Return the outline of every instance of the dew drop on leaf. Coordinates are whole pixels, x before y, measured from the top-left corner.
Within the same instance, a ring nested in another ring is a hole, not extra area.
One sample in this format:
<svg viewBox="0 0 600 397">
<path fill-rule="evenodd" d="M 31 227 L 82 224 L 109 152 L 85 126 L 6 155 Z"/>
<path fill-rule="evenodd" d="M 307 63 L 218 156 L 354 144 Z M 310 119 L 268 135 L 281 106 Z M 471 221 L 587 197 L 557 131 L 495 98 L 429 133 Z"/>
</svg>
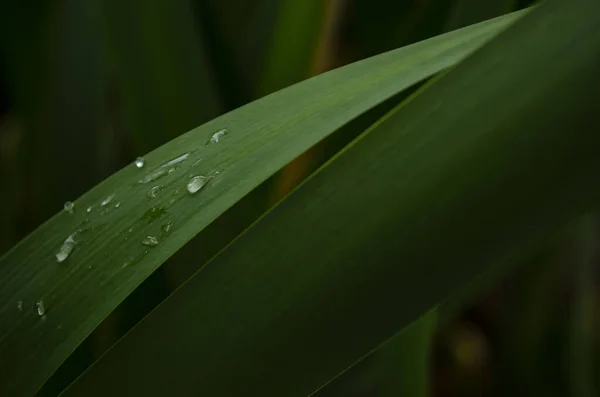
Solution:
<svg viewBox="0 0 600 397">
<path fill-rule="evenodd" d="M 159 195 L 160 191 L 163 188 L 159 185 L 155 186 L 153 186 L 149 191 L 147 195 L 150 199 L 154 199 L 155 198 Z"/>
<path fill-rule="evenodd" d="M 195 176 L 191 178 L 187 185 L 187 189 L 189 193 L 193 195 L 194 194 L 201 190 L 208 182 L 212 178 L 204 176 L 199 175 L 201 176 Z"/>
<path fill-rule="evenodd" d="M 21 300 L 20 299 L 17 303 L 17 307 L 19 311 L 22 311 L 23 309 L 23 301 Z"/>
<path fill-rule="evenodd" d="M 107 205 L 111 202 L 115 195 L 113 194 L 107 197 L 101 202 L 101 206 L 103 206 L 103 207 Z"/>
<path fill-rule="evenodd" d="M 68 201 L 64 203 L 64 210 L 69 213 L 72 214 L 73 214 L 75 204 L 73 202 L 69 201 Z"/>
<path fill-rule="evenodd" d="M 158 246 L 159 242 L 157 238 L 153 236 L 147 236 L 141 241 L 142 245 L 153 247 L 154 247 Z"/>
<path fill-rule="evenodd" d="M 228 133 L 227 129 L 221 129 L 213 134 L 207 141 L 204 145 L 208 145 L 220 142 L 221 139 Z"/>
<path fill-rule="evenodd" d="M 77 243 L 74 239 L 75 232 L 74 234 L 69 235 L 62 244 L 59 250 L 55 255 L 57 260 L 57 262 L 61 263 L 67 259 L 73 250 L 75 246 Z"/>
<path fill-rule="evenodd" d="M 155 181 L 175 171 L 176 168 L 184 161 L 188 158 L 191 152 L 187 152 L 169 161 L 150 172 L 145 177 L 137 182 L 144 184 L 150 182 Z"/>
<path fill-rule="evenodd" d="M 141 253 L 134 256 L 129 257 L 123 264 L 121 267 L 124 268 L 129 266 L 140 261 L 148 252 L 147 250 Z"/>
<path fill-rule="evenodd" d="M 173 225 L 173 221 L 170 220 L 168 221 L 162 225 L 161 229 L 164 235 L 169 234 L 172 230 Z"/>
<path fill-rule="evenodd" d="M 44 302 L 40 300 L 41 301 L 36 302 L 35 307 L 35 312 L 36 312 L 38 316 L 42 317 L 45 315 L 46 311 L 46 307 Z"/>
<path fill-rule="evenodd" d="M 135 161 L 135 166 L 138 168 L 143 168 L 145 164 L 145 159 L 142 157 L 137 157 Z"/>
</svg>

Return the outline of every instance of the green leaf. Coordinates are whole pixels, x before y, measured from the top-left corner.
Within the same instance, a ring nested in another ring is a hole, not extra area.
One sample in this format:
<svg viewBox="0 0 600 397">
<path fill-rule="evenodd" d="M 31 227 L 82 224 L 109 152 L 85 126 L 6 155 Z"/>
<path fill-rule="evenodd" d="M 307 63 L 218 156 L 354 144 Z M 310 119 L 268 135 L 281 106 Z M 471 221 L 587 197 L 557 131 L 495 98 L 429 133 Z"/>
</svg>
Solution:
<svg viewBox="0 0 600 397">
<path fill-rule="evenodd" d="M 62 211 L 15 247 L 0 260 L 0 356 L 11 365 L 0 370 L 0 395 L 31 395 L 111 311 L 162 263 L 200 231 L 258 185 L 294 158 L 349 121 L 402 90 L 456 63 L 522 14 L 513 15 L 455 32 L 369 59 L 317 77 L 267 97 L 216 119 L 172 141 L 149 154 L 142 169 L 129 165 L 75 201 L 74 214 Z M 202 190 L 191 196 L 185 191 L 191 175 L 214 175 Z M 73 233 L 77 243 L 65 262 L 58 263 L 55 254 Z M 229 131 L 218 143 L 204 146 L 212 134 L 224 127 Z M 41 301 L 48 308 L 44 319 L 34 312 L 35 303 Z M 156 169 L 182 156 L 188 156 L 180 163 Z M 138 183 L 153 173 L 158 178 L 155 182 Z M 148 197 L 153 186 L 159 186 L 156 200 Z M 157 237 L 160 243 L 153 248 L 147 236 Z M 168 233 L 163 230 L 170 221 L 174 225 Z M 18 300 L 23 302 L 23 312 L 17 308 Z M 163 176 L 172 167 L 174 172 Z"/>
<path fill-rule="evenodd" d="M 600 138 L 593 123 L 600 109 L 600 91 L 589 88 L 600 85 L 597 69 L 600 59 L 600 4 L 594 0 L 550 1 L 543 4 L 469 58 L 403 104 L 347 148 L 232 243 L 143 320 L 68 389 L 65 395 L 105 396 L 133 394 L 291 396 L 307 396 L 423 314 L 499 262 L 511 257 L 598 202 L 600 189 L 595 181 L 600 170 Z"/>
<path fill-rule="evenodd" d="M 379 388 L 381 397 L 395 397 L 399 396 L 426 397 L 432 394 L 430 390 L 432 383 L 433 364 L 432 360 L 433 354 L 434 337 L 437 323 L 437 310 L 434 309 L 415 321 L 384 345 L 374 354 L 377 365 L 377 371 L 379 375 Z"/>
</svg>

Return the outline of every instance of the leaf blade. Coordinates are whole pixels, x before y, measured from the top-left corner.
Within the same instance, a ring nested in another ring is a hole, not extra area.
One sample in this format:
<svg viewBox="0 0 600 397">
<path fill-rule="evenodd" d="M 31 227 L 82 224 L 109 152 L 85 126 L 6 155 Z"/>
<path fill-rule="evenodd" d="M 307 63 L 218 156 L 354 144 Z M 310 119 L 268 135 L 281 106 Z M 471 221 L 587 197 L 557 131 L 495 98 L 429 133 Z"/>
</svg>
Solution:
<svg viewBox="0 0 600 397">
<path fill-rule="evenodd" d="M 92 330 L 143 280 L 172 254 L 208 224 L 257 185 L 303 151 L 359 114 L 403 89 L 455 63 L 498 31 L 520 17 L 521 13 L 470 28 L 380 56 L 321 76 L 270 96 L 218 118 L 176 139 L 146 156 L 146 166 L 141 170 L 130 164 L 76 201 L 75 215 L 60 213 L 39 228 L 0 259 L 0 278 L 11 281 L 0 286 L 0 355 L 12 364 L 0 371 L 0 393 L 5 394 L 32 394 Z M 137 183 L 162 164 L 177 159 L 198 147 L 186 160 L 185 166 L 157 181 L 169 194 L 154 202 L 147 197 L 153 184 Z M 215 178 L 210 188 L 184 202 L 189 174 L 205 174 L 223 170 L 223 179 Z M 79 230 L 84 238 L 61 267 L 56 263 L 55 254 L 70 234 Z M 166 240 L 153 249 L 140 244 L 150 232 L 160 233 L 160 224 L 168 219 L 176 225 Z M 213 133 L 225 126 L 231 132 L 221 144 L 203 147 Z M 44 322 L 30 309 L 40 300 L 45 301 L 49 311 Z M 18 300 L 23 300 L 29 309 L 22 313 L 15 308 Z"/>
<path fill-rule="evenodd" d="M 67 391 L 65 395 L 143 392 L 200 393 L 230 395 L 307 395 L 378 346 L 417 317 L 499 261 L 520 252 L 525 242 L 538 240 L 596 202 L 600 192 L 592 182 L 600 169 L 600 160 L 596 155 L 600 139 L 588 125 L 588 119 L 598 113 L 598 93 L 586 88 L 600 83 L 595 67 L 600 60 L 600 23 L 597 3 L 583 0 L 576 2 L 549 1 L 399 109 L 344 151 L 247 231 L 129 333 Z M 571 100 L 558 109 L 551 106 L 568 93 Z M 539 66 L 544 65 L 542 79 Z"/>
</svg>

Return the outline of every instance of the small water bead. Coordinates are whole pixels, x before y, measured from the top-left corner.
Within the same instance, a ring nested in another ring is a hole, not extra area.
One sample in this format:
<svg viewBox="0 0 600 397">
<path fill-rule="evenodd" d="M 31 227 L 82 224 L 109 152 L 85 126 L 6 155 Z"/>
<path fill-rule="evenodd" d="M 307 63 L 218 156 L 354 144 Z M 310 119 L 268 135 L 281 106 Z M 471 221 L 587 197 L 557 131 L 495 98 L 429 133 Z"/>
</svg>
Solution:
<svg viewBox="0 0 600 397">
<path fill-rule="evenodd" d="M 148 193 L 147 196 L 152 199 L 156 198 L 159 195 L 162 188 L 162 186 L 156 185 L 158 186 L 153 186 Z"/>
<path fill-rule="evenodd" d="M 69 235 L 62 244 L 59 250 L 55 255 L 57 262 L 61 263 L 67 259 L 73 250 L 77 243 L 74 238 L 75 233 Z"/>
<path fill-rule="evenodd" d="M 163 233 L 165 235 L 170 233 L 174 224 L 173 221 L 170 220 L 168 221 L 162 225 L 161 229 Z"/>
<path fill-rule="evenodd" d="M 21 300 L 20 299 L 17 303 L 17 307 L 19 311 L 22 311 L 23 309 L 23 301 Z"/>
<path fill-rule="evenodd" d="M 64 209 L 65 211 L 71 213 L 69 214 L 73 214 L 75 204 L 73 202 L 69 201 L 68 201 L 64 203 Z"/>
<path fill-rule="evenodd" d="M 45 315 L 46 311 L 46 307 L 44 302 L 42 301 L 38 301 L 35 305 L 35 312 L 36 312 L 38 316 L 42 317 Z"/>
<path fill-rule="evenodd" d="M 228 133 L 227 129 L 221 129 L 213 134 L 207 141 L 205 144 L 206 145 L 217 143 Z"/>
<path fill-rule="evenodd" d="M 212 178 L 200 175 L 199 176 L 195 176 L 191 178 L 187 185 L 187 191 L 192 195 L 196 193 L 202 189 L 209 181 Z"/>
<path fill-rule="evenodd" d="M 139 254 L 130 257 L 122 264 L 121 268 L 124 268 L 140 261 L 148 252 L 147 249 Z"/>
<path fill-rule="evenodd" d="M 135 166 L 138 168 L 143 168 L 145 164 L 145 159 L 142 157 L 137 157 L 135 161 Z"/>
<path fill-rule="evenodd" d="M 115 195 L 113 194 L 107 197 L 101 202 L 101 206 L 103 207 L 109 204 L 113 199 Z"/>
<path fill-rule="evenodd" d="M 93 212 L 92 211 L 92 207 L 90 207 L 92 206 L 88 207 L 86 211 L 89 213 Z"/>
<path fill-rule="evenodd" d="M 121 204 L 121 202 L 117 202 L 115 205 L 115 208 L 119 208 Z"/>
<path fill-rule="evenodd" d="M 153 247 L 154 247 L 158 246 L 159 242 L 157 238 L 153 236 L 147 236 L 141 241 L 142 245 Z"/>
</svg>

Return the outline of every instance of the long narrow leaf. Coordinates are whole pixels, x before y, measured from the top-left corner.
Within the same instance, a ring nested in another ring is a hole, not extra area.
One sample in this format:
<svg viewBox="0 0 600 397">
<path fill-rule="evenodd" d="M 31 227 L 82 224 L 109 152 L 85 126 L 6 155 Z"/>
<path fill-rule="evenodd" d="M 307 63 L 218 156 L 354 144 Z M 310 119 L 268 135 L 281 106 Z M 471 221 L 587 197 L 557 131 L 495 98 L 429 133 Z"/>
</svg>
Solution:
<svg viewBox="0 0 600 397">
<path fill-rule="evenodd" d="M 402 90 L 454 64 L 523 14 L 515 14 L 376 57 L 320 76 L 270 96 L 218 118 L 174 140 L 146 156 L 142 169 L 133 164 L 120 171 L 77 200 L 72 214 L 64 210 L 42 226 L 3 257 L 0 261 L 0 352 L 0 395 L 28 395 L 33 393 L 93 329 L 134 289 L 163 262 L 212 221 L 276 171 L 320 140 L 360 114 Z M 226 135 L 218 135 L 219 141 L 209 139 L 221 129 L 227 129 Z M 210 179 L 202 190 L 202 176 Z"/>
<path fill-rule="evenodd" d="M 539 240 L 597 202 L 600 193 L 596 180 L 600 169 L 600 138 L 593 123 L 600 109 L 600 91 L 591 88 L 600 85 L 600 4 L 594 0 L 549 0 L 375 126 L 244 233 L 132 330 L 66 392 L 65 396 L 92 396 L 146 394 L 199 395 L 306 396 L 493 265 L 517 253 L 533 241 Z"/>
</svg>

